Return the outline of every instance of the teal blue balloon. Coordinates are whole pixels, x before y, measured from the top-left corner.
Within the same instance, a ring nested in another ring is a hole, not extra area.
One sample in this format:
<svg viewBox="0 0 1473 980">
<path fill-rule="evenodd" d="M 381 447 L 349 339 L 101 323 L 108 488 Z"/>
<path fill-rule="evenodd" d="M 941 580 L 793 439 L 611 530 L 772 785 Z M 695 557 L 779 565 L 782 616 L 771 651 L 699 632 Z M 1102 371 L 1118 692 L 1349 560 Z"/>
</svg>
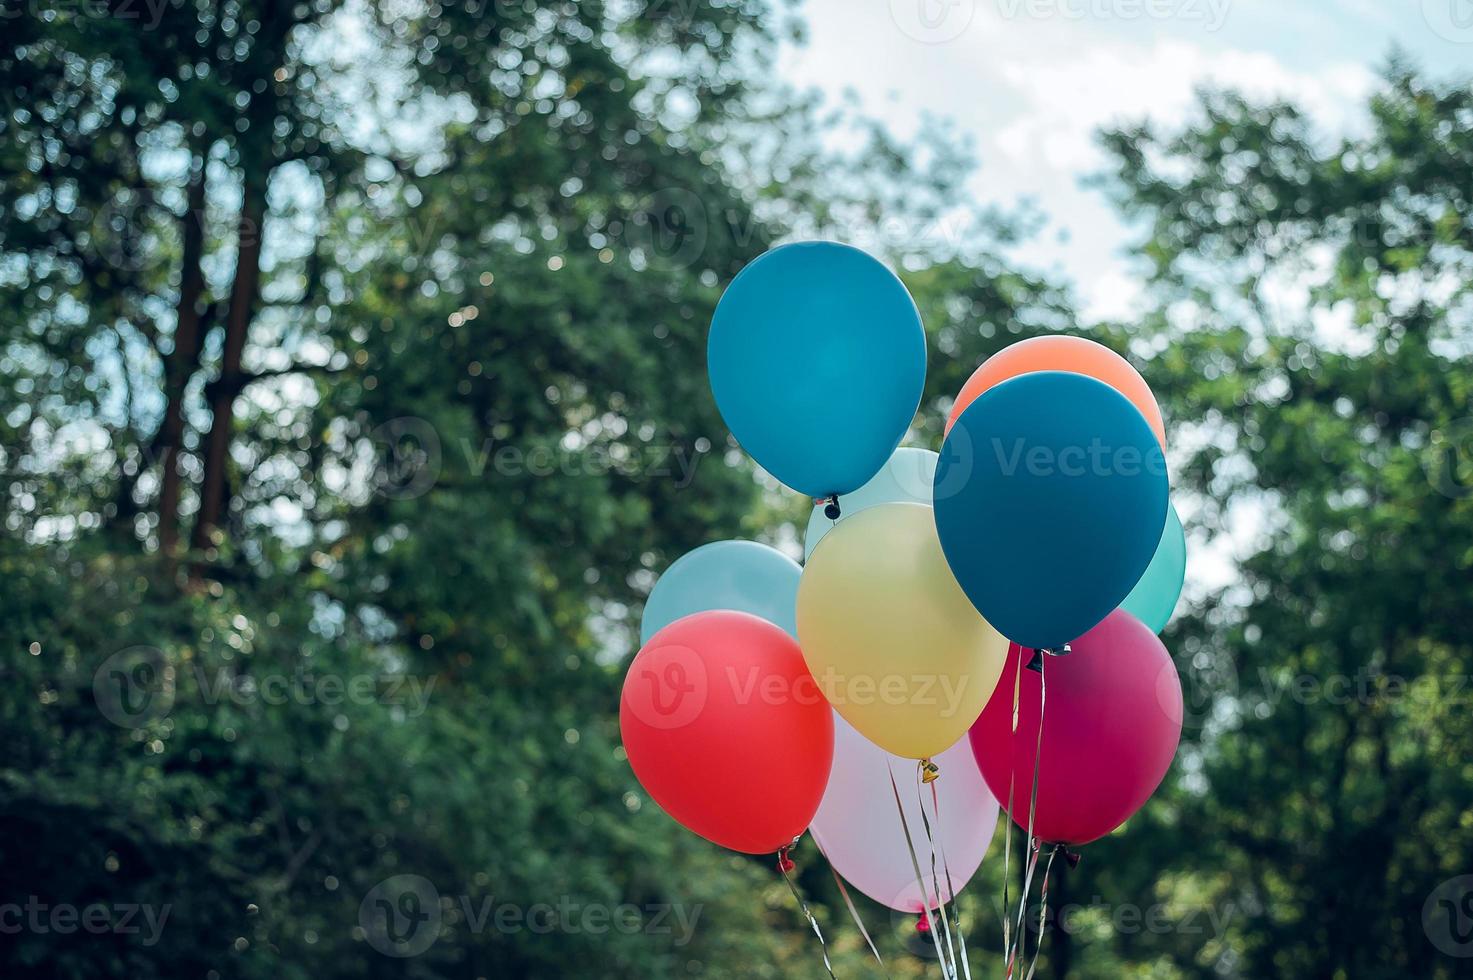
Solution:
<svg viewBox="0 0 1473 980">
<path fill-rule="evenodd" d="M 1139 582 L 1119 607 L 1133 615 L 1153 632 L 1158 633 L 1166 626 L 1176 606 L 1183 588 L 1186 563 L 1186 545 L 1184 531 L 1174 505 L 1170 505 L 1165 526 L 1154 556 Z"/>
<path fill-rule="evenodd" d="M 734 610 L 755 615 L 775 624 L 796 638 L 796 599 L 801 568 L 795 561 L 771 547 L 751 541 L 729 540 L 702 545 L 676 560 L 658 579 L 645 604 L 641 625 L 641 647 L 659 630 L 685 616 L 709 610 Z"/>
<path fill-rule="evenodd" d="M 849 493 L 859 489 L 880 470 L 904 436 L 918 408 L 925 380 L 926 339 L 917 308 L 898 276 L 860 249 L 832 242 L 808 242 L 779 246 L 748 264 L 726 289 L 714 313 L 708 343 L 708 373 L 715 401 L 728 428 L 749 455 L 779 481 L 811 498 Z"/>
<path fill-rule="evenodd" d="M 932 503 L 932 488 L 938 457 L 936 452 L 918 448 L 904 447 L 896 450 L 882 469 L 858 490 L 840 497 L 841 521 L 865 509 L 881 504 L 895 502 Z M 812 511 L 805 535 L 805 562 L 820 540 L 838 523 L 824 515 L 825 505 L 816 505 Z"/>
<path fill-rule="evenodd" d="M 1168 481 L 1163 449 L 1140 411 L 1118 390 L 1092 377 L 1059 371 L 1038 371 L 1009 379 L 984 392 L 962 412 L 943 443 L 933 488 L 935 525 L 945 558 L 958 585 L 991 626 L 1021 647 L 1053 649 L 1079 638 L 1114 611 L 1144 574 L 1160 540 L 1168 507 Z"/>
</svg>

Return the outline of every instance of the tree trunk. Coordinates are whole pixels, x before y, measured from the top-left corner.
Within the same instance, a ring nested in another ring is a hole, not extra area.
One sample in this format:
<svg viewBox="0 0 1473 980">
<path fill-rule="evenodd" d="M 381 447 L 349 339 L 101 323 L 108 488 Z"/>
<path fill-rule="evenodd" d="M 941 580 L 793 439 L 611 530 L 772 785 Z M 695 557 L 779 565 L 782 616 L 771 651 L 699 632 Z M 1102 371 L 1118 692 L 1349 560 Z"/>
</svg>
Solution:
<svg viewBox="0 0 1473 980">
<path fill-rule="evenodd" d="M 161 486 L 158 504 L 160 550 L 171 567 L 177 553 L 180 530 L 178 511 L 182 480 L 177 459 L 184 431 L 184 401 L 188 383 L 198 369 L 202 343 L 202 307 L 204 280 L 201 266 L 204 248 L 204 208 L 205 204 L 204 161 L 202 157 L 196 161 L 190 177 L 187 208 L 182 227 L 183 251 L 180 295 L 177 308 L 173 350 L 165 362 L 165 413 L 153 448 L 162 463 Z"/>
<path fill-rule="evenodd" d="M 202 551 L 210 546 L 228 503 L 227 473 L 234 421 L 234 401 L 243 387 L 242 357 L 257 298 L 265 212 L 266 176 L 253 177 L 248 170 L 243 189 L 243 201 L 238 230 L 238 260 L 226 318 L 224 343 L 219 377 L 207 388 L 212 414 L 211 427 L 206 441 L 200 507 L 191 539 L 192 548 Z"/>
</svg>

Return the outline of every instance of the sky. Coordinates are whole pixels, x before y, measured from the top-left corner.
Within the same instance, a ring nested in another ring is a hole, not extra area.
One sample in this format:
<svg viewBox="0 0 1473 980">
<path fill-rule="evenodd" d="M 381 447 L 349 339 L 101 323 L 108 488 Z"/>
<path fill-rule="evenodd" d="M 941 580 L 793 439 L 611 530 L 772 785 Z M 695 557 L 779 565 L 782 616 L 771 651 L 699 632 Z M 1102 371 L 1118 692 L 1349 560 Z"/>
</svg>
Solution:
<svg viewBox="0 0 1473 980">
<path fill-rule="evenodd" d="M 899 135 L 911 135 L 925 114 L 942 117 L 973 138 L 981 165 L 969 188 L 980 202 L 1011 207 L 1028 198 L 1050 219 L 1043 232 L 1013 254 L 1016 261 L 1071 281 L 1085 319 L 1129 316 L 1140 304 L 1139 280 L 1126 251 L 1140 234 L 1123 223 L 1103 191 L 1081 186 L 1082 178 L 1104 171 L 1105 161 L 1092 136 L 1104 124 L 1148 118 L 1167 126 L 1189 120 L 1197 87 L 1226 85 L 1260 97 L 1286 96 L 1307 109 L 1330 138 L 1364 125 L 1364 102 L 1394 46 L 1439 77 L 1473 77 L 1473 0 L 805 0 L 800 10 L 809 30 L 806 45 L 785 47 L 778 68 L 786 82 L 817 89 L 836 102 L 849 93 Z"/>
</svg>

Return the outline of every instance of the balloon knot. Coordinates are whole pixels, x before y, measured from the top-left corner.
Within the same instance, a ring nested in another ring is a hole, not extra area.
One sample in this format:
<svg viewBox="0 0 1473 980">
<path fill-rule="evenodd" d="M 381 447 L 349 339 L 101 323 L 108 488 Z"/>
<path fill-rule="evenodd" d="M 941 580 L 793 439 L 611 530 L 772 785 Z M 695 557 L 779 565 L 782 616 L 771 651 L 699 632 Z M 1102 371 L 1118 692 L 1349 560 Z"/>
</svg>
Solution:
<svg viewBox="0 0 1473 980">
<path fill-rule="evenodd" d="M 824 511 L 826 517 L 831 520 L 838 520 L 841 515 L 841 509 L 838 500 L 838 494 L 832 494 L 827 499 L 828 502 Z"/>
<path fill-rule="evenodd" d="M 1043 668 L 1042 661 L 1042 656 L 1059 657 L 1066 656 L 1072 653 L 1072 647 L 1068 642 L 1059 647 L 1053 648 L 1033 648 L 1031 660 L 1025 665 L 1026 669 L 1041 673 Z"/>
<path fill-rule="evenodd" d="M 1068 865 L 1072 869 L 1077 868 L 1081 860 L 1082 856 L 1079 852 L 1070 850 L 1067 846 L 1061 844 L 1060 847 L 1063 856 Z"/>
<path fill-rule="evenodd" d="M 936 780 L 939 776 L 939 768 L 930 758 L 920 759 L 921 777 L 923 783 L 928 784 Z"/>
<path fill-rule="evenodd" d="M 795 864 L 789 855 L 791 849 L 791 845 L 783 847 L 778 853 L 777 858 L 777 867 L 784 875 L 793 872 L 795 868 Z"/>
<path fill-rule="evenodd" d="M 919 913 L 918 919 L 915 926 L 915 930 L 919 933 L 924 934 L 929 934 L 931 930 L 927 914 L 924 910 Z"/>
</svg>

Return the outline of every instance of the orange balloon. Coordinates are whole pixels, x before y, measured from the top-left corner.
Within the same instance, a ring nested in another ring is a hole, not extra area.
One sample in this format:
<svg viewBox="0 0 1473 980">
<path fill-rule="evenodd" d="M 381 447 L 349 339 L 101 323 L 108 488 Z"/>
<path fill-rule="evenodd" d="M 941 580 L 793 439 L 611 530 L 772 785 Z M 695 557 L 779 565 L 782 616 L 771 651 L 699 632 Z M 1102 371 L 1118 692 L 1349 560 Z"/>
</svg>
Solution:
<svg viewBox="0 0 1473 980">
<path fill-rule="evenodd" d="M 1094 341 L 1074 336 L 1051 335 L 1032 338 L 1010 345 L 987 359 L 966 382 L 958 395 L 946 425 L 947 433 L 959 416 L 976 398 L 995 385 L 1017 376 L 1038 371 L 1061 371 L 1089 376 L 1106 383 L 1128 398 L 1142 414 L 1164 450 L 1165 446 L 1164 423 L 1157 403 L 1149 387 L 1141 376 L 1122 356 Z"/>
</svg>

